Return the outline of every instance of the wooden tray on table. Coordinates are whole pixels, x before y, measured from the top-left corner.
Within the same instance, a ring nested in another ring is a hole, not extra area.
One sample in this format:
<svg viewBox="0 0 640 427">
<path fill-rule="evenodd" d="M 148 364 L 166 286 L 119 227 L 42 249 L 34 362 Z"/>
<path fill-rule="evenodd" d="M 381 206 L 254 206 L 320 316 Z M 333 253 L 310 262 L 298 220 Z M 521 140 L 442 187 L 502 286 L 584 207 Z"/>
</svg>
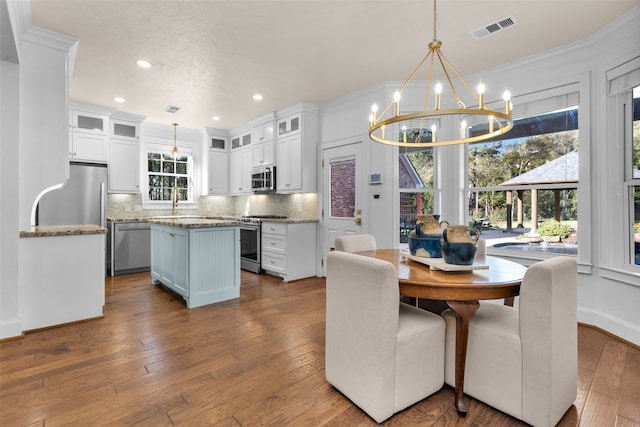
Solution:
<svg viewBox="0 0 640 427">
<path fill-rule="evenodd" d="M 412 255 L 408 249 L 401 249 L 400 253 L 404 258 L 427 265 L 432 270 L 438 270 L 450 272 L 459 271 L 468 271 L 489 269 L 489 265 L 474 262 L 472 265 L 455 265 L 446 263 L 443 258 L 429 258 L 416 256 Z"/>
</svg>

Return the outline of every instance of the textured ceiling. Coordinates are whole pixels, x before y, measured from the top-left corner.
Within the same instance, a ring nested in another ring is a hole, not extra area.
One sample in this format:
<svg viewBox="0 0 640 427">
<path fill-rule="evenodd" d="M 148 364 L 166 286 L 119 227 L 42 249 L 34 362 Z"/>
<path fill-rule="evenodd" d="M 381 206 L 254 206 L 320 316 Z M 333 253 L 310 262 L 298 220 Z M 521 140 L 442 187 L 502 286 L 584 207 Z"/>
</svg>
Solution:
<svg viewBox="0 0 640 427">
<path fill-rule="evenodd" d="M 191 0 L 172 1 L 136 0 L 32 0 L 33 25 L 77 38 L 80 42 L 70 89 L 71 100 L 113 107 L 123 111 L 147 116 L 149 121 L 160 123 L 178 122 L 181 126 L 232 129 L 250 120 L 301 101 L 319 104 L 384 81 L 404 81 L 427 51 L 427 45 L 433 38 L 433 1 L 299 0 L 295 1 Z M 640 4 L 639 0 L 550 0 L 485 1 L 441 0 L 437 4 L 437 36 L 443 43 L 443 51 L 463 76 L 587 38 Z M 471 37 L 471 31 L 512 14 L 520 23 L 480 40 Z M 134 62 L 140 58 L 148 59 L 154 66 L 147 70 L 139 69 Z M 170 114 L 163 111 L 169 104 L 183 107 L 177 114 Z M 261 102 L 252 101 L 252 95 L 257 92 L 265 96 Z M 125 104 L 113 102 L 113 96 L 125 97 Z M 222 117 L 218 122 L 211 120 L 213 114 Z"/>
</svg>

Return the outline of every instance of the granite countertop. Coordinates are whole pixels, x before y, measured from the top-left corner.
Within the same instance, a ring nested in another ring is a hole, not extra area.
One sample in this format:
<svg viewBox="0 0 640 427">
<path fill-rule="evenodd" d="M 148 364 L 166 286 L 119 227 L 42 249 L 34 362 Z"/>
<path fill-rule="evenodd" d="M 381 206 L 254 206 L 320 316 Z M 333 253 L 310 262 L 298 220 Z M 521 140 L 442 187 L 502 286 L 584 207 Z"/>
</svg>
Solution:
<svg viewBox="0 0 640 427">
<path fill-rule="evenodd" d="M 187 228 L 201 228 L 224 227 L 236 227 L 241 225 L 240 221 L 230 220 L 211 219 L 198 217 L 168 217 L 164 218 L 158 217 L 148 219 L 149 224 L 163 225 L 167 226 Z"/>
<path fill-rule="evenodd" d="M 186 219 L 193 220 L 217 220 L 239 222 L 241 217 L 225 216 L 201 216 L 187 215 L 183 216 L 177 215 L 179 216 L 160 216 L 150 217 L 128 218 L 122 218 L 110 217 L 106 219 L 111 222 L 142 222 L 157 223 L 158 220 L 164 221 L 171 220 L 182 220 Z M 293 224 L 296 223 L 316 223 L 320 220 L 316 218 L 273 218 L 269 219 L 263 219 L 263 221 Z"/>
<path fill-rule="evenodd" d="M 316 218 L 316 219 L 307 218 L 303 219 L 283 218 L 272 218 L 268 219 L 263 219 L 262 222 L 269 222 L 284 223 L 288 224 L 301 223 L 316 223 L 320 221 Z"/>
<path fill-rule="evenodd" d="M 91 234 L 107 234 L 107 229 L 94 224 L 85 224 L 83 225 L 50 225 L 32 226 L 29 231 L 20 231 L 20 237 L 36 237 L 59 236 L 86 235 Z"/>
<path fill-rule="evenodd" d="M 109 217 L 108 216 L 107 221 L 114 222 L 147 222 L 151 218 L 147 217 L 123 218 Z"/>
</svg>

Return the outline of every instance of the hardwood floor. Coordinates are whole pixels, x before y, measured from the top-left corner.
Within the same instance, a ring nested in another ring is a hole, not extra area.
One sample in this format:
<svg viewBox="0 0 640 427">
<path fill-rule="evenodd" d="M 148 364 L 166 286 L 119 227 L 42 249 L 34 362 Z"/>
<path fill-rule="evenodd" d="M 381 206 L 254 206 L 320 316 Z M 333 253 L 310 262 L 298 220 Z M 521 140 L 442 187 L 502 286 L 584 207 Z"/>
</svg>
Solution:
<svg viewBox="0 0 640 427">
<path fill-rule="evenodd" d="M 108 278 L 104 318 L 26 334 L 24 338 L 0 343 L 0 426 L 182 425 L 249 426 L 372 426 L 377 424 L 327 383 L 324 377 L 324 338 L 325 298 L 324 279 L 315 278 L 289 283 L 267 276 L 243 272 L 240 299 L 189 310 L 178 297 L 153 284 L 148 273 Z M 560 426 L 640 426 L 640 350 L 592 328 L 579 326 L 579 380 L 577 401 L 561 421 Z M 453 390 L 446 386 L 437 393 L 390 418 L 383 425 L 396 426 L 518 426 L 524 424 L 471 398 L 467 418 L 459 418 L 453 406 Z"/>
</svg>

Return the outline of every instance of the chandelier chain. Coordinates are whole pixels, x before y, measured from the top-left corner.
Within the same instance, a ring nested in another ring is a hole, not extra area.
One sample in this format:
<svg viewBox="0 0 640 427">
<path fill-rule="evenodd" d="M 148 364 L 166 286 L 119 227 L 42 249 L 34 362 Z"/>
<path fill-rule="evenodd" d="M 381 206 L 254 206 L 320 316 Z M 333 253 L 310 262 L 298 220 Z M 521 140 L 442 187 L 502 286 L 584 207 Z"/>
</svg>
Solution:
<svg viewBox="0 0 640 427">
<path fill-rule="evenodd" d="M 433 5 L 433 14 L 434 18 L 433 25 L 433 41 L 436 41 L 437 39 L 437 35 L 436 31 L 437 27 L 437 21 L 436 4 L 436 0 L 434 0 Z"/>
</svg>

